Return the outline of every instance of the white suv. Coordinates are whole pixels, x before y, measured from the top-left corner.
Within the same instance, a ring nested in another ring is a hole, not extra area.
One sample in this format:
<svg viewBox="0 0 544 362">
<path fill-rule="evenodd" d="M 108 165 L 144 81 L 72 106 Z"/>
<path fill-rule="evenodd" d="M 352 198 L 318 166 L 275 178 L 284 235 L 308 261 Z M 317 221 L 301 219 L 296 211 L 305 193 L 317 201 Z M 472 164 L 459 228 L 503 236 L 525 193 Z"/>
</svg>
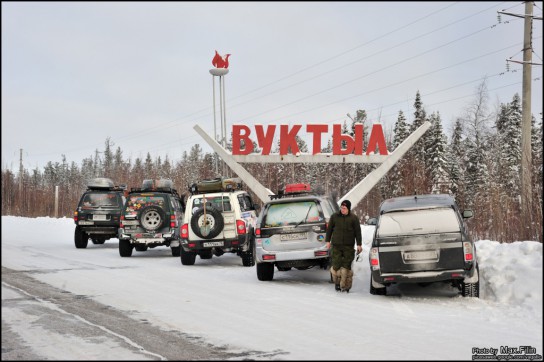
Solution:
<svg viewBox="0 0 544 362">
<path fill-rule="evenodd" d="M 241 257 L 244 266 L 251 266 L 255 265 L 253 231 L 257 216 L 256 206 L 253 202 L 249 193 L 240 189 L 241 185 L 241 180 L 237 178 L 218 178 L 211 180 L 205 180 L 191 186 L 190 190 L 192 194 L 188 199 L 183 224 L 181 230 L 181 265 L 194 265 L 197 254 L 202 259 L 210 259 L 213 255 L 220 256 L 227 252 L 234 253 Z"/>
</svg>

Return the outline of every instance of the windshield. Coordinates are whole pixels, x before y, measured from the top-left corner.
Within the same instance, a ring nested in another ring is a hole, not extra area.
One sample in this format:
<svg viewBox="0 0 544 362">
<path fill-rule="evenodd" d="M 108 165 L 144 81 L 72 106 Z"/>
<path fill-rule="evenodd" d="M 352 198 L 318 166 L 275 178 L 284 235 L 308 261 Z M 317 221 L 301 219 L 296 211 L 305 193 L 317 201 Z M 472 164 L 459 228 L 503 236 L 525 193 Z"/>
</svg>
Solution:
<svg viewBox="0 0 544 362">
<path fill-rule="evenodd" d="M 268 209 L 262 223 L 263 223 L 264 227 L 273 227 L 289 225 L 297 225 L 303 223 L 311 223 L 320 222 L 324 220 L 318 204 L 314 201 L 299 201 L 299 202 L 271 204 Z"/>
<path fill-rule="evenodd" d="M 87 193 L 83 198 L 81 205 L 82 209 L 87 209 L 103 207 L 104 208 L 114 208 L 119 207 L 119 199 L 120 195 L 116 193 L 100 192 L 94 193 Z"/>
<path fill-rule="evenodd" d="M 396 212 L 385 213 L 380 216 L 378 234 L 379 237 L 402 235 L 410 235 L 432 233 L 459 232 L 460 228 L 459 222 L 453 209 L 449 208 L 441 208 L 437 209 L 433 209 L 415 210 Z"/>
</svg>

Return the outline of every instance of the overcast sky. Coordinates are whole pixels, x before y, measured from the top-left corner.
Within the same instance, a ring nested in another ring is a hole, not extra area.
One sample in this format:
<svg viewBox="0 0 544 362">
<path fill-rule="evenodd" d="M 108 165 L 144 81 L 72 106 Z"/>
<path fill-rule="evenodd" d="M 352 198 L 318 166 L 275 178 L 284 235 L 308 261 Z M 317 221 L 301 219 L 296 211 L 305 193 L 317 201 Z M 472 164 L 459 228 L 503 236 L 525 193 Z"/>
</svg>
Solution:
<svg viewBox="0 0 544 362">
<path fill-rule="evenodd" d="M 231 54 L 229 72 L 225 77 L 226 116 L 229 134 L 233 123 L 255 124 L 341 123 L 358 109 L 366 109 L 370 121 L 382 121 L 387 131 L 392 129 L 400 109 L 412 123 L 415 94 L 419 89 L 427 114 L 439 111 L 448 136 L 452 121 L 464 114 L 479 84 L 487 77 L 490 111 L 500 103 L 510 102 L 514 94 L 522 92 L 522 65 L 512 62 L 508 72 L 506 59 L 523 60 L 523 19 L 502 14 L 499 24 L 497 11 L 524 14 L 523 2 L 314 2 L 267 2 L 263 3 L 207 2 L 16 2 L 2 1 L 2 168 L 18 170 L 20 149 L 27 169 L 42 168 L 48 161 L 60 162 L 64 154 L 69 162 L 77 163 L 103 149 L 107 138 L 122 149 L 125 159 L 150 156 L 177 160 L 197 142 L 207 151 L 212 151 L 192 128 L 197 124 L 213 135 L 214 122 L 211 62 L 215 52 Z M 542 109 L 542 66 L 534 66 L 532 73 L 532 111 L 540 120 Z M 533 62 L 542 64 L 542 20 L 535 20 L 533 34 Z M 533 14 L 542 17 L 542 2 L 537 2 Z M 218 103 L 216 116 L 219 123 Z"/>
</svg>

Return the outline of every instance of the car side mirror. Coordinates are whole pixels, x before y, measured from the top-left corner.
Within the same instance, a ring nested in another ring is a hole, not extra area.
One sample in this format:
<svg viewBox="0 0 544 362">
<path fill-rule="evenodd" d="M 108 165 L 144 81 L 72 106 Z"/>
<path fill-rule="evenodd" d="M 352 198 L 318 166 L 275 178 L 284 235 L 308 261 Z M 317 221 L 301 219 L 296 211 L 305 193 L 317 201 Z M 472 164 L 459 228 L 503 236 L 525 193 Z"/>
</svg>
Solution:
<svg viewBox="0 0 544 362">
<path fill-rule="evenodd" d="M 367 225 L 376 225 L 377 223 L 377 218 L 369 218 L 366 222 Z"/>
<path fill-rule="evenodd" d="M 472 210 L 464 210 L 462 214 L 463 218 L 465 219 L 473 217 L 474 215 Z"/>
</svg>

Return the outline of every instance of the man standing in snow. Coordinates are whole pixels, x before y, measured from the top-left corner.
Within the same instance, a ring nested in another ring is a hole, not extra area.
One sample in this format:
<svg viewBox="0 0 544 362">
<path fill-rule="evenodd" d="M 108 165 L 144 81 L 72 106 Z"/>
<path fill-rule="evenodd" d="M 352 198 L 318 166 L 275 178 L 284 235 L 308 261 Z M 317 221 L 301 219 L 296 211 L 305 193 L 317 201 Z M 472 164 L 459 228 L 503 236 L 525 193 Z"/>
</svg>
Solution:
<svg viewBox="0 0 544 362">
<path fill-rule="evenodd" d="M 331 275 L 337 291 L 344 291 L 349 292 L 352 286 L 353 272 L 351 269 L 351 265 L 354 259 L 355 255 L 354 245 L 357 244 L 357 253 L 361 253 L 362 249 L 362 240 L 360 224 L 358 217 L 351 211 L 351 203 L 348 199 L 341 202 L 340 212 L 332 215 L 326 232 L 326 244 L 329 249 L 332 242 L 332 265 L 330 269 Z"/>
</svg>

